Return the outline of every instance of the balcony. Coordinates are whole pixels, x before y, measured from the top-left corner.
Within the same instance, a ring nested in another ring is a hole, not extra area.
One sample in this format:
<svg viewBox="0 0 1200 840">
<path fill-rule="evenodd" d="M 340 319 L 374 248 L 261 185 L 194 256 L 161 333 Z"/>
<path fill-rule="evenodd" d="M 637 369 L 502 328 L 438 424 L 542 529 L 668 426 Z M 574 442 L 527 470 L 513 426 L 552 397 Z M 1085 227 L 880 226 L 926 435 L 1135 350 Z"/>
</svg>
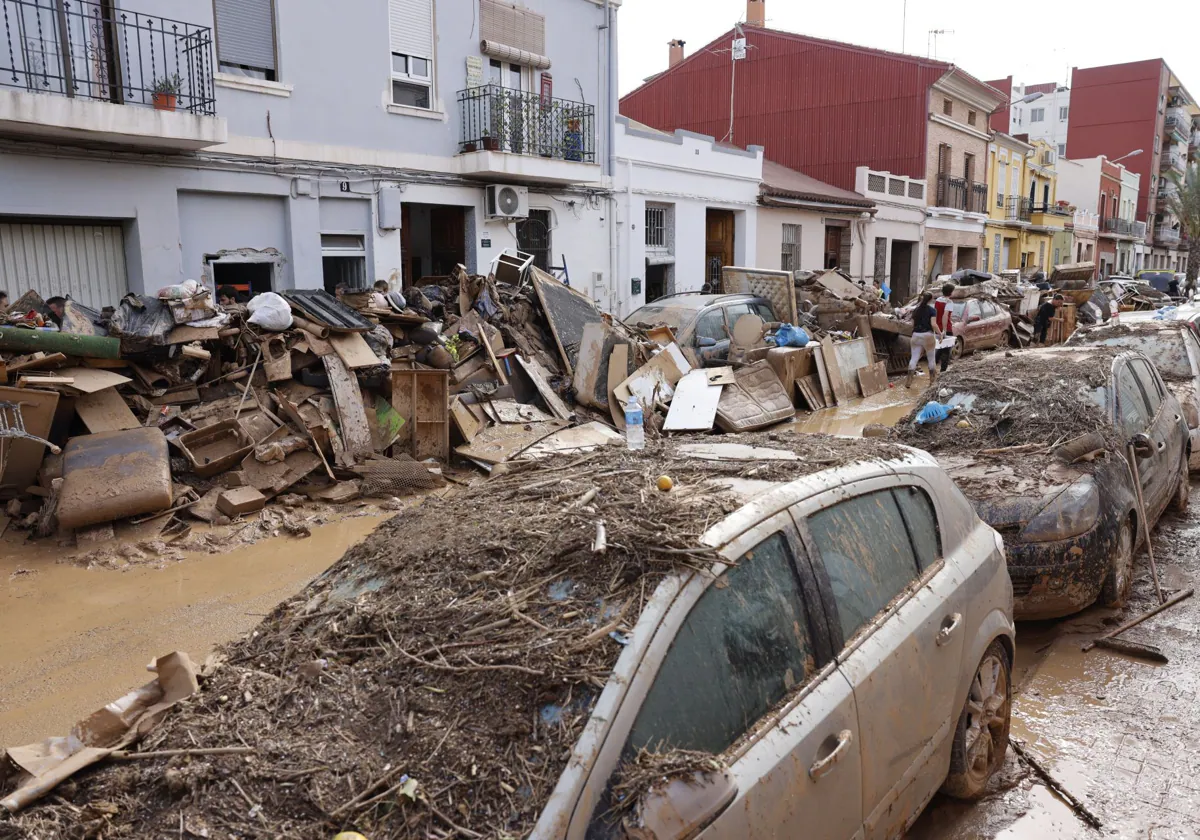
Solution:
<svg viewBox="0 0 1200 840">
<path fill-rule="evenodd" d="M 1165 120 L 1164 125 L 1165 133 L 1179 143 L 1188 143 L 1191 132 L 1191 118 L 1185 114 L 1184 116 L 1172 115 L 1168 115 Z"/>
<path fill-rule="evenodd" d="M 1135 239 L 1139 241 L 1145 240 L 1147 232 L 1147 223 L 1143 221 L 1135 221 L 1133 230 Z"/>
<path fill-rule="evenodd" d="M 1200 128 L 1191 133 L 1189 141 L 1189 151 L 1194 152 L 1200 149 Z"/>
<path fill-rule="evenodd" d="M 587 183 L 601 180 L 597 152 L 595 105 L 487 85 L 460 91 L 458 97 L 461 124 L 459 150 L 463 157 L 461 171 L 463 175 L 494 179 L 514 179 L 558 183 Z"/>
<path fill-rule="evenodd" d="M 1134 222 L 1125 219 L 1113 217 L 1103 219 L 1102 230 L 1106 233 L 1118 236 L 1126 236 L 1130 237 L 1134 236 Z"/>
<path fill-rule="evenodd" d="M 199 149 L 227 141 L 226 121 L 215 116 L 212 30 L 208 27 L 115 8 L 112 3 L 93 0 L 0 0 L 4 28 L 0 43 L 0 133 L 115 143 L 170 149 Z"/>
<path fill-rule="evenodd" d="M 936 206 L 950 208 L 972 213 L 987 214 L 987 184 L 967 180 L 943 173 L 938 175 L 937 186 Z"/>
<path fill-rule="evenodd" d="M 1009 221 L 1014 221 L 1029 222 L 1031 215 L 1031 203 L 1027 198 L 1012 196 L 1007 199 L 1006 218 Z"/>
<path fill-rule="evenodd" d="M 1166 225 L 1160 225 L 1155 228 L 1154 237 L 1155 244 L 1174 247 L 1180 243 L 1180 231 Z"/>
<path fill-rule="evenodd" d="M 1175 151 L 1163 151 L 1160 161 L 1160 170 L 1164 171 L 1171 169 L 1175 170 L 1182 174 L 1186 172 L 1186 158 Z"/>
</svg>

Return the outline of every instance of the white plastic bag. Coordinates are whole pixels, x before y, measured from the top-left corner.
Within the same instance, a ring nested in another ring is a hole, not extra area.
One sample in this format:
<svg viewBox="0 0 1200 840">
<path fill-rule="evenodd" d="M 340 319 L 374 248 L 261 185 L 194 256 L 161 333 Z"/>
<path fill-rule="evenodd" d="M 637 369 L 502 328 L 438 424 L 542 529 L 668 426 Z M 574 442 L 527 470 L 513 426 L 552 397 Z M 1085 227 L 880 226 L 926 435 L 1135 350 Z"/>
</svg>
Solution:
<svg viewBox="0 0 1200 840">
<path fill-rule="evenodd" d="M 282 331 L 291 328 L 293 321 L 289 304 L 279 295 L 273 292 L 267 292 L 255 296 L 247 303 L 247 308 L 250 313 L 248 322 L 272 331 Z"/>
</svg>

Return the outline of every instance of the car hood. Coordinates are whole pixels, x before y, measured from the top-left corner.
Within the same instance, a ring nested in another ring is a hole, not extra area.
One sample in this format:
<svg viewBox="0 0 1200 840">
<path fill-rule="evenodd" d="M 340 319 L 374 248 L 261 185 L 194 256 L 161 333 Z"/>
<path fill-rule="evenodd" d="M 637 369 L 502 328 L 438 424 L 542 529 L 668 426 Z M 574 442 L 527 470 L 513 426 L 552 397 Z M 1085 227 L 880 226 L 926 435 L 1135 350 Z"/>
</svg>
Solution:
<svg viewBox="0 0 1200 840">
<path fill-rule="evenodd" d="M 1020 453 L 1002 457 L 955 455 L 938 455 L 938 461 L 974 506 L 981 519 L 1000 532 L 1022 527 L 1068 486 L 1084 476 L 1084 472 L 1041 454 Z"/>
</svg>

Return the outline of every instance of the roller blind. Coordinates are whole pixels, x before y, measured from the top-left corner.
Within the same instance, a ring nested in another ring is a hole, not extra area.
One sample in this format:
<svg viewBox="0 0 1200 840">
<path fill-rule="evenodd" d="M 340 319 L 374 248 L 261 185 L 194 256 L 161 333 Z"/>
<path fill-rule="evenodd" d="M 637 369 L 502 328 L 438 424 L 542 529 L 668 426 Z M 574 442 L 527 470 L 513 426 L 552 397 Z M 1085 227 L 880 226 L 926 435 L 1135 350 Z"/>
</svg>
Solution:
<svg viewBox="0 0 1200 840">
<path fill-rule="evenodd" d="M 390 51 L 429 59 L 433 59 L 433 0 L 389 0 Z"/>
<path fill-rule="evenodd" d="M 273 0 L 215 0 L 214 5 L 218 52 L 219 62 L 275 71 L 276 67 L 273 10 Z"/>
<path fill-rule="evenodd" d="M 545 40 L 545 20 L 544 16 L 502 0 L 480 0 L 480 33 L 483 40 L 504 45 L 516 50 L 540 56 L 546 55 Z"/>
</svg>

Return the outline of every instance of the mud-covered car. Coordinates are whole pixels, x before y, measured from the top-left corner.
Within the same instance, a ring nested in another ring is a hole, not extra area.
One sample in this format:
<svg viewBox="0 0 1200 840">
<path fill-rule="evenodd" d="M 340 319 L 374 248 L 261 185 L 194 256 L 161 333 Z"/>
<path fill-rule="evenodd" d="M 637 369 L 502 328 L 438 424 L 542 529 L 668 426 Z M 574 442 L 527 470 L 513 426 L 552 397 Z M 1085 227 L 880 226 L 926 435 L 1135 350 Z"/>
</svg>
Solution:
<svg viewBox="0 0 1200 840">
<path fill-rule="evenodd" d="M 739 318 L 748 314 L 758 315 L 765 323 L 773 323 L 777 320 L 769 299 L 748 294 L 709 294 L 682 292 L 660 298 L 637 309 L 625 319 L 625 323 L 635 327 L 646 328 L 662 325 L 670 327 L 680 347 L 692 349 L 702 364 L 722 362 L 727 359 L 734 326 Z"/>
<path fill-rule="evenodd" d="M 660 840 L 810 837 L 825 840 L 899 837 L 939 788 L 959 797 L 978 796 L 1004 760 L 1010 720 L 1014 627 L 1001 541 L 928 454 L 887 442 L 813 435 L 743 436 L 737 444 L 651 442 L 643 453 L 609 449 L 547 462 L 444 499 L 432 498 L 388 522 L 226 654 L 229 661 L 154 734 L 154 749 L 227 747 L 233 732 L 258 749 L 256 755 L 208 756 L 186 768 L 147 756 L 137 770 L 102 768 L 19 818 L 31 836 L 54 836 L 92 801 L 126 795 L 131 806 L 105 817 L 105 835 L 170 837 L 179 825 L 221 825 L 221 836 L 316 837 L 354 828 L 375 837 L 654 838 Z M 744 462 L 725 458 L 756 458 L 755 480 L 744 479 Z M 675 489 L 656 490 L 654 478 L 669 471 Z"/>
<path fill-rule="evenodd" d="M 1124 604 L 1131 588 L 1135 553 L 1141 542 L 1141 510 L 1128 455 L 1133 451 L 1149 528 L 1169 505 L 1184 510 L 1188 502 L 1189 433 L 1180 405 L 1144 354 L 1100 346 L 1080 348 L 1062 347 L 996 355 L 955 365 L 921 400 L 940 399 L 953 410 L 947 420 L 925 425 L 916 422 L 916 411 L 897 426 L 899 440 L 931 451 L 973 503 L 980 517 L 1003 535 L 1018 619 L 1045 619 L 1074 613 L 1099 599 L 1108 606 Z"/>
<path fill-rule="evenodd" d="M 1067 346 L 1103 346 L 1140 351 L 1150 358 L 1167 387 L 1179 402 L 1189 430 L 1190 446 L 1189 468 L 1193 471 L 1200 470 L 1200 344 L 1191 322 L 1182 318 L 1164 318 L 1149 312 L 1132 312 L 1121 316 L 1119 323 L 1079 328 L 1066 342 Z"/>
</svg>

